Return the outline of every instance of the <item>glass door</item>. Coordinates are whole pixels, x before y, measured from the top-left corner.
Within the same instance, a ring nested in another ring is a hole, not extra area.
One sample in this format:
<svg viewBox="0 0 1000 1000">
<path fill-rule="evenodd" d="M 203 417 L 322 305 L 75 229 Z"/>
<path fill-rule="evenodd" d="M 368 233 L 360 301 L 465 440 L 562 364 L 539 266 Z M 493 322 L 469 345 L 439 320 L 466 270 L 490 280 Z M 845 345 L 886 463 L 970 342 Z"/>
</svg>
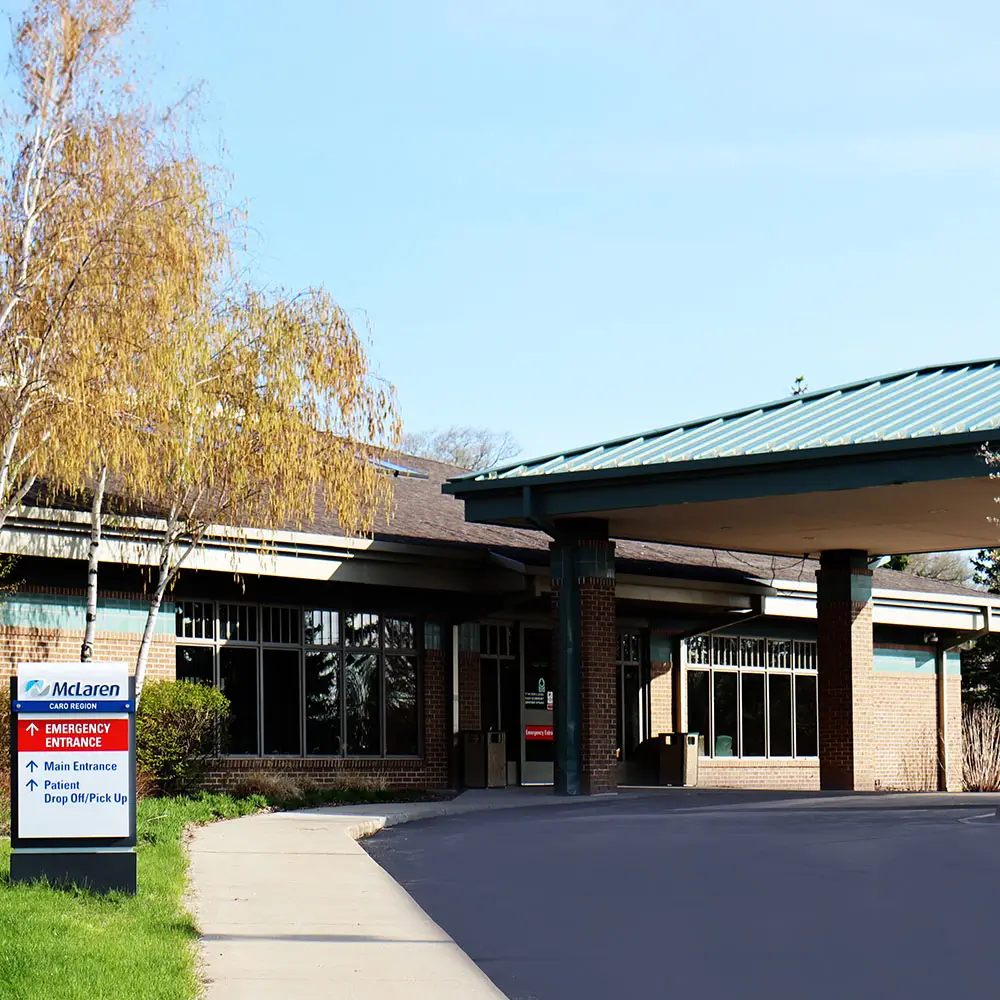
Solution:
<svg viewBox="0 0 1000 1000">
<path fill-rule="evenodd" d="M 523 631 L 523 658 L 522 767 L 521 784 L 552 784 L 554 777 L 554 740 L 553 717 L 554 696 L 551 665 L 552 639 L 551 629 L 526 627 Z"/>
</svg>

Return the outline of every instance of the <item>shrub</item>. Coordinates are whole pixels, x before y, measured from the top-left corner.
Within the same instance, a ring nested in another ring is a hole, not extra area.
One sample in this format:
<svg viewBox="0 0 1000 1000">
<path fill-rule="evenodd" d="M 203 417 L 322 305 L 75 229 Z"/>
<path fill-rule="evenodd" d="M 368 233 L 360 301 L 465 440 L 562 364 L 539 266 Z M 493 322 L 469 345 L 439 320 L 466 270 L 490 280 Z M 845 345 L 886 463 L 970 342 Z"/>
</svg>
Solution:
<svg viewBox="0 0 1000 1000">
<path fill-rule="evenodd" d="M 185 681 L 157 681 L 147 683 L 143 689 L 136 718 L 137 761 L 139 769 L 165 794 L 180 794 L 197 787 L 210 761 L 217 754 L 219 734 L 229 715 L 229 701 L 220 691 L 206 685 Z"/>
<path fill-rule="evenodd" d="M 963 781 L 967 791 L 1000 791 L 1000 708 L 992 704 L 972 704 L 963 708 Z"/>
</svg>

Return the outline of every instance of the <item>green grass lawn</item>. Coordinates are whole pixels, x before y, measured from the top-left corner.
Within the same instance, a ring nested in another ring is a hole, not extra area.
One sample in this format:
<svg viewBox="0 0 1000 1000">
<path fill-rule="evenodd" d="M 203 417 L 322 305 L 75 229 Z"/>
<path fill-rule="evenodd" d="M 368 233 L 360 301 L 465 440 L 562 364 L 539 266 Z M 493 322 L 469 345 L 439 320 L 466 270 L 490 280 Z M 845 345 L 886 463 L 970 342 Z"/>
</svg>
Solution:
<svg viewBox="0 0 1000 1000">
<path fill-rule="evenodd" d="M 0 842 L 0 997 L 7 1000 L 187 1000 L 199 996 L 196 968 L 197 928 L 182 904 L 186 864 L 181 843 L 184 825 L 236 817 L 259 809 L 266 804 L 260 797 L 238 800 L 226 795 L 207 795 L 194 799 L 145 799 L 138 804 L 138 894 L 134 898 L 116 894 L 103 897 L 80 891 L 53 889 L 43 885 L 26 886 L 9 884 L 9 841 Z"/>
</svg>

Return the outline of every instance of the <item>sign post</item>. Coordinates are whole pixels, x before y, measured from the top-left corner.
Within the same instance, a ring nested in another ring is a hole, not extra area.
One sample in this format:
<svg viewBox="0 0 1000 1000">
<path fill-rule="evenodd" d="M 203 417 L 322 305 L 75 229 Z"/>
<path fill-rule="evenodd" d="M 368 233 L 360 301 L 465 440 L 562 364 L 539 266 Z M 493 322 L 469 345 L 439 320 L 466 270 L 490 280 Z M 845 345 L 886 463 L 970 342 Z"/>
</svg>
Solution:
<svg viewBox="0 0 1000 1000">
<path fill-rule="evenodd" d="M 57 884 L 78 884 L 99 892 L 118 891 L 136 893 L 136 855 L 134 686 L 125 663 L 20 663 L 16 677 L 11 679 L 11 881 L 23 883 L 43 878 Z"/>
</svg>

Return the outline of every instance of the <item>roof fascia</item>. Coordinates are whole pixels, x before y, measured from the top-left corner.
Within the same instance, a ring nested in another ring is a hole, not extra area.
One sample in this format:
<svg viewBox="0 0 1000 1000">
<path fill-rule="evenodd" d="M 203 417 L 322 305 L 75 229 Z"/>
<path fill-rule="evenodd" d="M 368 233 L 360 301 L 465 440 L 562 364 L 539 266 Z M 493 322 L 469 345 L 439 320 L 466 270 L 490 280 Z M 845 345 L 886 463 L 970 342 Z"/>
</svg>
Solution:
<svg viewBox="0 0 1000 1000">
<path fill-rule="evenodd" d="M 930 628 L 947 628 L 955 631 L 1000 630 L 1000 621 L 993 612 L 1000 610 L 1000 595 L 991 595 L 984 592 L 981 600 L 973 596 L 880 589 L 873 589 L 873 616 L 876 624 L 909 625 Z M 796 581 L 775 581 L 776 597 L 767 599 L 770 609 L 766 613 L 781 617 L 816 618 L 815 585 Z"/>
<path fill-rule="evenodd" d="M 262 529 L 214 525 L 206 532 L 204 546 L 211 548 L 233 547 L 246 551 L 270 552 L 276 549 L 306 551 L 338 551 L 357 556 L 366 554 L 432 557 L 465 562 L 478 562 L 482 560 L 482 551 L 448 544 L 392 542 L 383 540 L 285 530 L 270 531 Z M 56 529 L 67 535 L 90 534 L 90 513 L 48 508 L 26 507 L 7 521 L 8 526 L 39 530 Z M 117 519 L 120 526 L 106 525 L 102 533 L 105 538 L 149 544 L 159 539 L 165 528 L 165 520 L 155 518 L 132 517 Z M 0 533 L 0 551 L 4 551 L 3 538 L 4 533 Z"/>
<path fill-rule="evenodd" d="M 899 601 L 909 604 L 942 605 L 954 605 L 980 608 L 987 605 L 1000 610 L 1000 595 L 987 592 L 966 595 L 932 591 L 912 591 L 889 588 L 872 588 L 873 599 L 885 602 Z M 770 584 L 779 591 L 800 591 L 806 594 L 815 595 L 816 587 L 814 583 L 798 580 L 797 581 L 776 579 Z"/>
<path fill-rule="evenodd" d="M 978 449 L 989 435 L 980 433 L 957 436 L 946 443 L 922 441 L 892 442 L 893 447 L 871 445 L 812 450 L 808 452 L 681 463 L 587 473 L 572 473 L 468 485 L 468 489 L 452 491 L 465 502 L 465 517 L 470 522 L 525 526 L 523 491 L 530 486 L 535 516 L 547 519 L 591 513 L 691 503 L 745 499 L 955 479 L 986 478 L 990 472 Z"/>
</svg>

